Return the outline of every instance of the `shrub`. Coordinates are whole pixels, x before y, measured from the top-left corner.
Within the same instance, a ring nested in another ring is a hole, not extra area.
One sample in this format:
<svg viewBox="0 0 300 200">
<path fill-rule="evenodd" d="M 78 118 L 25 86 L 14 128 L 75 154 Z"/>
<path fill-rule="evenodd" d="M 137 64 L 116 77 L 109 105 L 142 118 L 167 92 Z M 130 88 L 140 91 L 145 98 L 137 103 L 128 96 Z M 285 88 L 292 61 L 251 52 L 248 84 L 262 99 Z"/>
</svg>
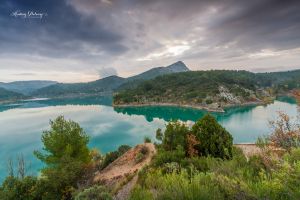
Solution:
<svg viewBox="0 0 300 200">
<path fill-rule="evenodd" d="M 119 155 L 120 156 L 127 152 L 127 151 L 131 149 L 132 148 L 128 145 L 123 145 L 119 146 L 117 151 Z"/>
<path fill-rule="evenodd" d="M 112 151 L 114 152 L 110 152 L 106 154 L 103 161 L 101 165 L 101 169 L 103 169 L 108 166 L 108 165 L 114 161 L 119 157 L 119 153 L 116 151 Z"/>
<path fill-rule="evenodd" d="M 40 199 L 41 197 L 37 195 L 36 189 L 37 185 L 37 178 L 35 177 L 27 176 L 22 179 L 20 179 L 16 177 L 8 176 L 3 182 L 1 187 L 0 188 L 0 199 L 5 200 L 13 200 L 18 199 L 27 200 L 36 199 Z"/>
<path fill-rule="evenodd" d="M 189 157 L 193 157 L 198 155 L 199 153 L 197 149 L 196 150 L 196 145 L 200 144 L 200 143 L 197 139 L 195 135 L 191 134 L 187 134 L 186 141 L 187 145 L 186 148 L 187 154 Z"/>
<path fill-rule="evenodd" d="M 142 146 L 140 150 L 136 156 L 135 158 L 135 162 L 138 163 L 144 160 L 146 156 L 146 155 L 148 152 L 148 148 L 146 146 Z"/>
<path fill-rule="evenodd" d="M 284 156 L 284 159 L 290 163 L 291 164 L 293 164 L 299 161 L 300 161 L 300 148 L 295 148 L 291 149 L 290 153 L 286 153 Z"/>
<path fill-rule="evenodd" d="M 195 173 L 191 178 L 187 172 L 183 171 L 179 173 L 172 173 L 163 175 L 160 171 L 155 171 L 147 175 L 147 179 L 143 188 L 139 186 L 132 193 L 130 199 L 141 200 L 145 198 L 151 199 L 164 200 L 180 200 L 184 199 L 187 200 L 210 199 L 250 199 L 246 194 L 249 192 L 245 185 L 239 184 L 236 182 L 221 176 L 217 176 L 211 173 Z M 235 190 L 237 185 L 241 185 L 239 189 Z"/>
<path fill-rule="evenodd" d="M 81 177 L 84 171 L 84 167 L 92 161 L 89 150 L 87 146 L 89 138 L 79 124 L 73 121 L 69 121 L 65 120 L 63 116 L 58 116 L 54 121 L 50 121 L 51 129 L 43 132 L 42 139 L 43 145 L 44 143 L 43 151 L 35 151 L 34 153 L 36 157 L 46 164 L 45 168 L 42 170 L 42 174 L 52 192 L 49 192 L 50 195 L 54 194 L 55 198 L 61 198 L 64 196 L 69 196 L 69 190 L 73 187 L 77 187 L 77 182 Z"/>
<path fill-rule="evenodd" d="M 152 193 L 149 191 L 144 189 L 139 186 L 135 187 L 131 193 L 129 200 L 152 200 L 154 199 Z"/>
<path fill-rule="evenodd" d="M 268 138 L 272 145 L 274 145 L 277 147 L 282 148 L 288 151 L 289 151 L 293 148 L 295 148 L 300 147 L 300 126 L 297 122 L 293 122 L 290 117 L 286 114 L 282 112 L 279 112 L 279 116 L 277 120 L 269 122 L 272 129 L 273 130 L 271 134 Z"/>
<path fill-rule="evenodd" d="M 104 186 L 98 185 L 96 185 L 89 188 L 85 189 L 74 196 L 75 200 L 112 200 L 112 198 L 110 194 L 109 194 Z"/>
<path fill-rule="evenodd" d="M 186 135 L 188 134 L 189 130 L 187 126 L 185 124 L 178 121 L 171 121 L 166 125 L 166 129 L 164 132 L 164 134 L 162 134 L 160 128 L 157 132 L 157 138 L 162 140 L 162 146 L 165 150 L 169 151 L 170 150 L 171 151 L 176 149 L 178 145 L 185 147 L 186 145 Z"/>
<path fill-rule="evenodd" d="M 110 152 L 106 154 L 101 164 L 101 167 L 99 168 L 103 169 L 109 165 L 111 163 L 121 156 L 125 153 L 130 149 L 131 149 L 131 147 L 127 145 L 121 145 L 118 149 L 117 151 Z"/>
<path fill-rule="evenodd" d="M 175 162 L 180 163 L 181 160 L 185 158 L 185 153 L 184 149 L 180 146 L 178 146 L 176 150 L 172 151 L 168 151 L 160 150 L 158 152 L 154 157 L 152 161 L 152 164 L 156 167 L 162 166 L 166 163 L 168 163 Z"/>
<path fill-rule="evenodd" d="M 134 162 L 139 163 L 144 160 L 145 156 L 145 155 L 140 152 L 136 155 L 135 160 L 136 161 Z"/>
<path fill-rule="evenodd" d="M 192 131 L 195 135 L 200 143 L 196 145 L 196 149 L 198 150 L 200 156 L 206 156 L 210 155 L 214 157 L 218 157 L 224 159 L 231 159 L 232 157 L 232 153 L 233 139 L 229 132 L 228 132 L 220 125 L 218 123 L 212 115 L 208 114 L 194 124 L 192 128 Z"/>
<path fill-rule="evenodd" d="M 151 143 L 151 139 L 149 137 L 145 137 L 144 139 L 144 143 Z"/>
</svg>

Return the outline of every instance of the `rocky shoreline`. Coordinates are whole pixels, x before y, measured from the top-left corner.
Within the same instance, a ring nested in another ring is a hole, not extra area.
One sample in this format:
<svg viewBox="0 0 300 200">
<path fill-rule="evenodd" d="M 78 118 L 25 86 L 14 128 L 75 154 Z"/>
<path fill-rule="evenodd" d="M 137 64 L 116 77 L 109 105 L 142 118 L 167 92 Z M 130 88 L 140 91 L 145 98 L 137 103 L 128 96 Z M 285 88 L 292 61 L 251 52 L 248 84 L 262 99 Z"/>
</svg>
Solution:
<svg viewBox="0 0 300 200">
<path fill-rule="evenodd" d="M 214 112 L 223 113 L 225 112 L 224 108 L 228 108 L 236 106 L 241 106 L 260 105 L 265 105 L 266 103 L 267 102 L 260 101 L 257 101 L 253 102 L 248 102 L 240 104 L 227 104 L 220 107 L 214 103 L 207 106 L 203 105 L 182 104 L 178 103 L 161 103 L 155 102 L 143 103 L 139 103 L 121 104 L 114 104 L 113 102 L 113 107 L 119 108 L 130 107 L 136 107 L 155 106 L 171 106 L 187 108 L 191 108 L 200 110 L 204 110 L 210 112 Z"/>
</svg>

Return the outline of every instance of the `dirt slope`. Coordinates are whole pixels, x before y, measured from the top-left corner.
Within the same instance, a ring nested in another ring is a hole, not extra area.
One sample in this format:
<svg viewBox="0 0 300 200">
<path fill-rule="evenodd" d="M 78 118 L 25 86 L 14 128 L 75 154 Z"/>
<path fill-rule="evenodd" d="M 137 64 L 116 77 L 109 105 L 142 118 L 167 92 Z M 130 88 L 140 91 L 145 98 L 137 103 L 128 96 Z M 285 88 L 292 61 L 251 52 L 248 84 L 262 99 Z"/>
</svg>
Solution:
<svg viewBox="0 0 300 200">
<path fill-rule="evenodd" d="M 108 183 L 110 185 L 111 182 L 115 182 L 118 180 L 122 179 L 122 178 L 133 174 L 140 170 L 141 168 L 150 163 L 151 160 L 153 156 L 156 152 L 155 146 L 151 143 L 147 143 L 143 144 L 140 144 L 126 152 L 126 153 L 119 158 L 113 162 L 103 170 L 99 172 L 97 172 L 95 176 L 93 181 L 96 182 Z M 140 162 L 136 162 L 136 157 L 137 155 L 141 150 L 144 145 L 148 150 L 148 151 L 144 159 Z"/>
</svg>

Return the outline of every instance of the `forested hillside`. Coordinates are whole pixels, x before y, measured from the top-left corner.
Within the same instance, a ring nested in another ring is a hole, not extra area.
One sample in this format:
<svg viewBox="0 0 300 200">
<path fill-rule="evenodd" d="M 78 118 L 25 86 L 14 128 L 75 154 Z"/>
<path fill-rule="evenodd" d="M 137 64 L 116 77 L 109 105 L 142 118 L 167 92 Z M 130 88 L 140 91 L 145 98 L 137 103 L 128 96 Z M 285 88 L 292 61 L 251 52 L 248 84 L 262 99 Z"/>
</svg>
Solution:
<svg viewBox="0 0 300 200">
<path fill-rule="evenodd" d="M 60 83 L 46 87 L 36 91 L 31 95 L 36 96 L 55 97 L 59 96 L 78 95 L 83 95 L 88 94 L 92 95 L 95 94 L 99 94 L 107 92 L 110 92 L 118 87 L 122 84 L 124 83 L 125 79 L 117 76 L 111 76 L 96 81 L 85 83 L 72 83 L 68 84 L 64 83 Z"/>
<path fill-rule="evenodd" d="M 183 62 L 180 61 L 165 67 L 161 67 L 153 68 L 140 74 L 131 77 L 125 78 L 120 77 L 116 76 L 111 76 L 91 82 L 85 83 L 73 83 L 71 84 L 61 83 L 42 88 L 32 93 L 33 96 L 50 97 L 64 96 L 68 96 L 72 95 L 75 96 L 88 95 L 86 96 L 93 95 L 98 95 L 111 93 L 116 90 L 127 88 L 133 88 L 137 86 L 137 85 L 145 80 L 149 80 L 162 75 L 180 72 L 190 71 Z"/>
<path fill-rule="evenodd" d="M 9 99 L 10 100 L 15 100 L 20 99 L 24 97 L 24 95 L 22 95 L 22 94 L 10 91 L 7 90 L 3 88 L 0 88 L 0 101 L 4 101 Z"/>
<path fill-rule="evenodd" d="M 277 93 L 299 87 L 300 74 L 300 70 L 291 72 L 257 73 L 253 73 L 245 71 L 215 70 L 210 71 L 192 71 L 161 76 L 151 80 L 142 82 L 135 88 L 121 91 L 114 96 L 114 105 L 136 104 L 161 103 L 200 104 L 198 105 L 217 103 L 221 106 L 227 104 L 239 104 L 251 102 L 259 102 L 271 100 Z"/>
<path fill-rule="evenodd" d="M 24 95 L 28 95 L 34 91 L 57 83 L 58 82 L 52 81 L 45 81 L 39 80 L 36 80 L 32 81 L 18 81 L 6 83 L 0 83 L 0 87 L 5 89 L 11 91 L 23 94 Z"/>
</svg>

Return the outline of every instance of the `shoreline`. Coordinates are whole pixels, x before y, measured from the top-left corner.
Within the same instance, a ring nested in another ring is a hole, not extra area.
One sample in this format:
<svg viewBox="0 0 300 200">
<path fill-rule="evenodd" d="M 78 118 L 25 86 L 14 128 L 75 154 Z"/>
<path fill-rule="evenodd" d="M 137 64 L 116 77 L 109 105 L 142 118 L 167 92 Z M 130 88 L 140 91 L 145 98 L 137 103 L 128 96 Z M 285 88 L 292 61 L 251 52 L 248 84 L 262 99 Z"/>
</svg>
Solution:
<svg viewBox="0 0 300 200">
<path fill-rule="evenodd" d="M 178 107 L 187 108 L 191 108 L 199 110 L 205 110 L 209 112 L 215 112 L 224 113 L 225 111 L 224 112 L 223 108 L 218 109 L 210 108 L 203 106 L 198 106 L 187 104 L 169 103 L 146 103 L 144 104 L 112 104 L 113 107 L 118 108 L 135 107 L 144 107 L 153 106 L 170 107 Z"/>
<path fill-rule="evenodd" d="M 159 103 L 153 102 L 149 103 L 137 104 L 114 104 L 113 102 L 112 106 L 116 108 L 137 107 L 158 106 L 165 107 L 169 107 L 167 106 L 174 107 L 191 108 L 193 109 L 202 110 L 210 112 L 225 113 L 225 108 L 229 108 L 237 106 L 248 106 L 255 105 L 253 106 L 260 105 L 264 105 L 269 103 L 258 101 L 256 102 L 250 102 L 239 104 L 229 104 L 222 106 L 224 107 L 212 108 L 208 106 L 193 105 L 189 104 L 170 103 Z"/>
</svg>

